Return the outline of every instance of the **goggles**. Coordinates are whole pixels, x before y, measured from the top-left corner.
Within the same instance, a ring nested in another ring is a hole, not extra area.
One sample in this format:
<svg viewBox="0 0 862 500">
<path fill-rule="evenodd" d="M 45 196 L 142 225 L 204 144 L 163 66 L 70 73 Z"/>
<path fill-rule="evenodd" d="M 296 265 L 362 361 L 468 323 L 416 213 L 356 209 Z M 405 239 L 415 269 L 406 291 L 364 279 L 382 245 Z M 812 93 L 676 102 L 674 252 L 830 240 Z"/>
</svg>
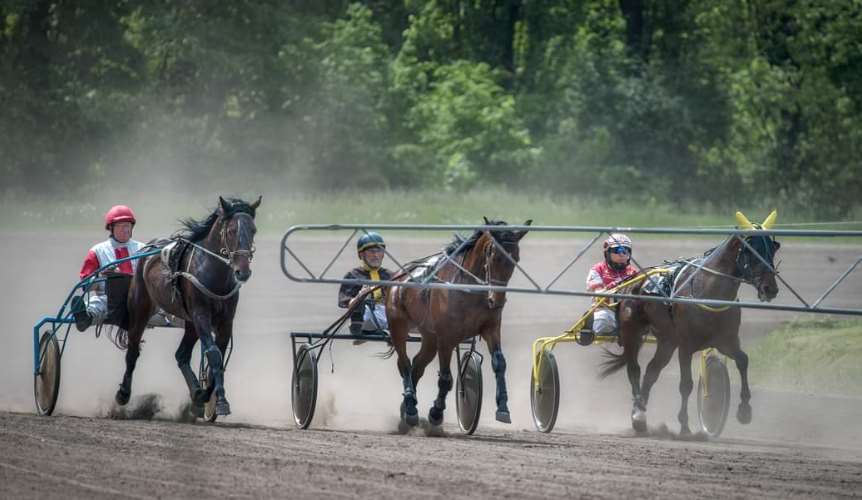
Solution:
<svg viewBox="0 0 862 500">
<path fill-rule="evenodd" d="M 619 247 L 614 247 L 609 249 L 610 252 L 616 254 L 623 255 L 627 255 L 631 252 L 629 248 L 622 246 L 617 246 Z"/>
</svg>

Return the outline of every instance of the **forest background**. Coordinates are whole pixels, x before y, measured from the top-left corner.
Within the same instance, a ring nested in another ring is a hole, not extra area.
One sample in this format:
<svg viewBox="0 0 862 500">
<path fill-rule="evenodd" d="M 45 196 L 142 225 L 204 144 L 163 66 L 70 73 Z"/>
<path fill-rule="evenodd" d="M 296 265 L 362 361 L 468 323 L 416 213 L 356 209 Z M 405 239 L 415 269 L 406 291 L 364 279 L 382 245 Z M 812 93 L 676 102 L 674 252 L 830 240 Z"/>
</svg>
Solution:
<svg viewBox="0 0 862 500">
<path fill-rule="evenodd" d="M 478 188 L 507 186 L 552 196 L 723 207 L 771 204 L 825 218 L 841 218 L 857 208 L 862 181 L 862 1 L 766 0 L 370 0 L 363 2 L 328 0 L 92 0 L 86 1 L 0 0 L 0 195 L 7 200 L 25 195 L 92 197 L 92 193 L 117 185 L 164 192 L 180 187 L 205 192 L 229 181 L 241 189 L 334 191 L 437 190 L 458 193 Z"/>
</svg>

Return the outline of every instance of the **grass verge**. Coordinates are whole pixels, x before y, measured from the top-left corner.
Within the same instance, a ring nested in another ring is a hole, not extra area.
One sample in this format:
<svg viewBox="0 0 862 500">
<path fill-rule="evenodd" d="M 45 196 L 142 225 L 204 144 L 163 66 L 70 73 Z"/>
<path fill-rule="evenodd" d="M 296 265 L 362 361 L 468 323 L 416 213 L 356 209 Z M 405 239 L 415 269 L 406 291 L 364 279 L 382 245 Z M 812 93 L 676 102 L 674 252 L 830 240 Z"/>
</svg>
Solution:
<svg viewBox="0 0 862 500">
<path fill-rule="evenodd" d="M 750 361 L 750 377 L 757 385 L 776 389 L 862 396 L 862 320 L 825 318 L 816 320 L 796 321 L 789 323 L 758 341 L 749 351 Z"/>
</svg>

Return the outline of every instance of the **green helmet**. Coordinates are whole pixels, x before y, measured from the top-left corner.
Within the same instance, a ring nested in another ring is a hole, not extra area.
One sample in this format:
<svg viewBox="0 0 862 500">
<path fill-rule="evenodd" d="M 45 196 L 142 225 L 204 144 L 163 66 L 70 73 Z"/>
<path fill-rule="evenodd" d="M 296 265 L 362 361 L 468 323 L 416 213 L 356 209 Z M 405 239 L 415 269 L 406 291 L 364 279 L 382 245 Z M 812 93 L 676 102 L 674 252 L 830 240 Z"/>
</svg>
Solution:
<svg viewBox="0 0 862 500">
<path fill-rule="evenodd" d="M 381 235 L 375 232 L 369 232 L 364 234 L 358 239 L 357 244 L 357 252 L 361 252 L 369 248 L 374 247 L 386 247 L 384 240 Z"/>
</svg>

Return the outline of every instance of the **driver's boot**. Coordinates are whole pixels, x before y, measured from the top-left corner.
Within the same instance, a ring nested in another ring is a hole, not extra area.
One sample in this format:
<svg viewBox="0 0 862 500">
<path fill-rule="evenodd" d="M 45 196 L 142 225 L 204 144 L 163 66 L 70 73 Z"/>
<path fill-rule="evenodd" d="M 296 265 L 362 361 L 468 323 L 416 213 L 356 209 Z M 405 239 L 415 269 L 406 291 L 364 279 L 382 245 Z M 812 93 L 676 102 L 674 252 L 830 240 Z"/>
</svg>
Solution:
<svg viewBox="0 0 862 500">
<path fill-rule="evenodd" d="M 76 296 L 71 299 L 70 310 L 73 316 L 77 330 L 81 333 L 91 326 L 93 319 L 86 309 L 83 298 L 80 296 Z"/>
</svg>

